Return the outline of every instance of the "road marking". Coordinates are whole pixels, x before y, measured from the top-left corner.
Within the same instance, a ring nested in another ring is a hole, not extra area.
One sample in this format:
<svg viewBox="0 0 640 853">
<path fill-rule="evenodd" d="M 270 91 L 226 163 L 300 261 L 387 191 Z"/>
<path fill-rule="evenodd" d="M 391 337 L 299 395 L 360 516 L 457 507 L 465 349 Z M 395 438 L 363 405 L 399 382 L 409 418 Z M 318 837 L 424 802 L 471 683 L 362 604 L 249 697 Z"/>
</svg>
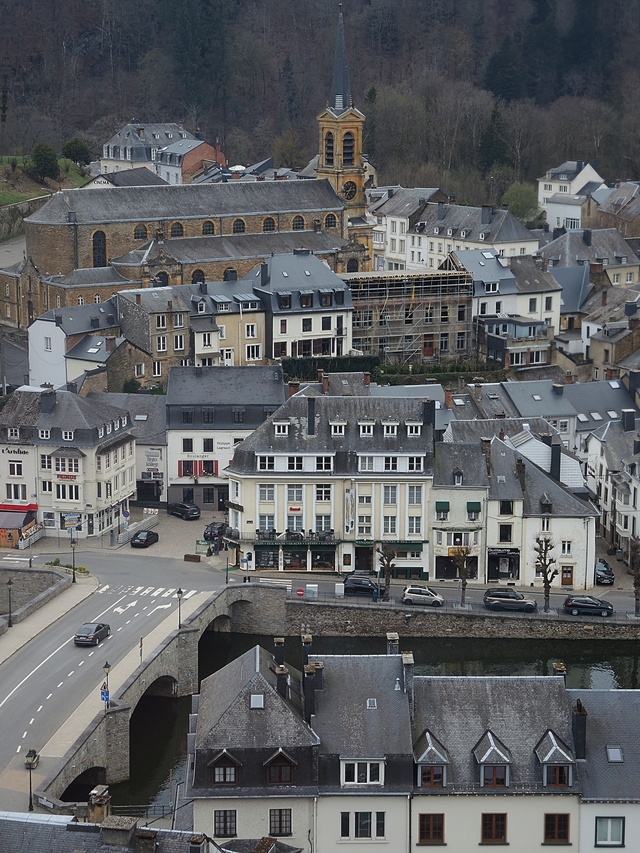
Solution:
<svg viewBox="0 0 640 853">
<path fill-rule="evenodd" d="M 37 713 L 39 713 L 42 709 L 43 706 L 42 705 L 37 709 Z"/>
<path fill-rule="evenodd" d="M 51 693 L 47 696 L 47 700 L 51 698 L 52 697 L 52 693 Z"/>
<path fill-rule="evenodd" d="M 71 677 L 74 673 L 74 671 L 71 671 L 68 675 L 68 677 Z"/>
<path fill-rule="evenodd" d="M 35 718 L 32 718 L 30 721 L 29 725 L 33 724 Z"/>
<path fill-rule="evenodd" d="M 16 752 L 19 753 L 21 750 L 21 746 L 20 744 L 17 748 Z"/>
<path fill-rule="evenodd" d="M 158 595 L 163 592 L 165 588 L 157 588 L 152 594 L 152 596 L 154 596 Z"/>
<path fill-rule="evenodd" d="M 88 656 L 92 656 L 95 652 L 96 651 L 91 651 Z"/>
<path fill-rule="evenodd" d="M 28 562 L 29 558 L 12 557 L 6 556 L 2 560 L 13 562 Z"/>
<path fill-rule="evenodd" d="M 138 616 L 139 614 L 140 613 L 135 613 L 134 616 L 134 618 Z"/>
<path fill-rule="evenodd" d="M 145 590 L 140 593 L 141 596 L 145 596 L 149 594 L 153 591 L 154 587 L 150 586 L 152 587 L 147 587 Z"/>
<path fill-rule="evenodd" d="M 57 686 L 57 688 L 60 688 L 63 684 L 63 682 L 60 682 Z"/>
<path fill-rule="evenodd" d="M 192 590 L 190 591 L 184 595 L 184 600 L 186 600 L 193 596 L 193 595 L 197 593 L 197 590 Z"/>
<path fill-rule="evenodd" d="M 170 589 L 166 589 L 168 590 L 162 594 L 162 597 L 165 598 L 171 596 L 172 593 L 176 592 L 176 589 L 174 588 Z"/>
<path fill-rule="evenodd" d="M 128 624 L 130 624 L 131 620 L 127 620 L 126 624 L 125 622 L 126 626 Z"/>
<path fill-rule="evenodd" d="M 118 607 L 114 608 L 114 612 L 117 613 L 124 613 L 125 610 L 130 608 L 133 607 L 137 606 L 137 600 L 134 601 L 129 603 L 123 607 Z"/>
<path fill-rule="evenodd" d="M 97 590 L 98 594 L 101 594 L 107 591 L 110 587 L 110 586 L 108 583 Z"/>
<path fill-rule="evenodd" d="M 140 591 L 144 588 L 140 586 L 139 586 L 131 592 L 131 594 L 136 595 L 140 594 Z"/>
<path fill-rule="evenodd" d="M 118 632 L 122 630 L 124 626 L 122 626 L 117 629 Z"/>
<path fill-rule="evenodd" d="M 26 738 L 28 732 L 26 731 L 25 731 L 22 737 L 22 739 Z"/>
<path fill-rule="evenodd" d="M 84 663 L 84 661 L 80 661 L 78 664 L 78 666 L 82 666 Z"/>
<path fill-rule="evenodd" d="M 157 606 L 146 615 L 152 615 L 152 613 L 159 609 L 165 609 L 170 608 L 173 606 L 170 604 L 167 604 L 163 605 L 159 605 Z"/>
</svg>

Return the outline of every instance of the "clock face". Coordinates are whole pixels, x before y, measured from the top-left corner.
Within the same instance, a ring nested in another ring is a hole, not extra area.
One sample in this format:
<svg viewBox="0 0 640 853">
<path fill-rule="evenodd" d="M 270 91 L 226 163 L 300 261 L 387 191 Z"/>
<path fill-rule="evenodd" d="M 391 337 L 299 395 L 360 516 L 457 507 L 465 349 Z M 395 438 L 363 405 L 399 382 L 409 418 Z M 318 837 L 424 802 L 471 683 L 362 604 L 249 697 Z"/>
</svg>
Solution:
<svg viewBox="0 0 640 853">
<path fill-rule="evenodd" d="M 356 184 L 352 181 L 347 181 L 343 187 L 343 192 L 346 199 L 349 200 L 353 199 L 355 197 L 357 190 Z"/>
</svg>

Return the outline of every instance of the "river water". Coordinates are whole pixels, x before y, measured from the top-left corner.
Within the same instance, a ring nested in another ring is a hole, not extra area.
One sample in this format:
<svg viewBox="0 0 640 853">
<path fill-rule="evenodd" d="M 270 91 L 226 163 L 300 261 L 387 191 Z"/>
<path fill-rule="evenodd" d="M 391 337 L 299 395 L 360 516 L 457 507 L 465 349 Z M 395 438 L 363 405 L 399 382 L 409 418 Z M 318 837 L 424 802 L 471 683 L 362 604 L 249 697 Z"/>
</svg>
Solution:
<svg viewBox="0 0 640 853">
<path fill-rule="evenodd" d="M 602 689 L 638 689 L 640 685 L 640 643 L 631 641 L 617 642 L 590 641 L 585 639 L 568 641 L 486 640 L 448 638 L 410 639 L 400 641 L 400 651 L 413 651 L 416 675 L 523 675 L 552 676 L 554 662 L 563 662 L 567 668 L 566 685 L 571 688 Z M 159 697 L 144 697 L 138 705 L 131 721 L 131 779 L 127 782 L 110 787 L 113 804 L 171 804 L 176 784 L 184 780 L 186 769 L 186 739 L 191 702 L 190 696 L 174 699 Z M 273 651 L 273 637 L 206 632 L 199 643 L 199 678 L 205 678 L 257 644 Z M 314 637 L 312 652 L 326 654 L 386 654 L 385 638 L 368 638 Z M 301 669 L 301 638 L 285 638 L 285 660 L 296 669 Z"/>
</svg>

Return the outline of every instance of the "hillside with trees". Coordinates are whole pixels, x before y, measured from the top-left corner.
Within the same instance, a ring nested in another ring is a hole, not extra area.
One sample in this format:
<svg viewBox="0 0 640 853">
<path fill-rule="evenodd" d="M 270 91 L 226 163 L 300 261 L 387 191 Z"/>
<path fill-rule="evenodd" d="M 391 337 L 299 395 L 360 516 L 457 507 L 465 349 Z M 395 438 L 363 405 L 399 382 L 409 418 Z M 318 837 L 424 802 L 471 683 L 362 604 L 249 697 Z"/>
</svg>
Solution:
<svg viewBox="0 0 640 853">
<path fill-rule="evenodd" d="M 640 0 L 349 0 L 343 8 L 354 102 L 367 114 L 367 150 L 379 170 L 380 181 L 441 187 L 462 202 L 496 201 L 514 181 L 531 181 L 563 159 L 590 159 L 608 180 L 640 178 L 640 54 L 636 48 L 640 22 Z M 127 121 L 173 120 L 220 143 L 232 163 L 248 163 L 273 153 L 281 165 L 300 165 L 317 151 L 315 116 L 325 105 L 330 81 L 338 3 L 313 0 L 142 0 L 86 0 L 7 0 L 4 9 L 0 58 L 0 155 L 28 154 L 35 143 L 46 142 L 60 152 L 63 142 L 78 136 L 87 141 L 95 157 L 110 134 Z"/>
</svg>

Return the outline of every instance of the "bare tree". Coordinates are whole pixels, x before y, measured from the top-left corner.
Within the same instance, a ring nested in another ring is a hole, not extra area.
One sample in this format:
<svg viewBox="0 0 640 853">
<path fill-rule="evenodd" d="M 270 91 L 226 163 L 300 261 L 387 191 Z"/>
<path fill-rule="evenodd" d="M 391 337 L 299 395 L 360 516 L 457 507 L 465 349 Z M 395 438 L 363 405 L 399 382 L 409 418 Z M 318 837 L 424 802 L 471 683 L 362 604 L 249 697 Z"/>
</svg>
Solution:
<svg viewBox="0 0 640 853">
<path fill-rule="evenodd" d="M 549 607 L 550 591 L 553 580 L 558 574 L 558 569 L 554 567 L 556 560 L 551 553 L 556 546 L 551 537 L 540 535 L 535 538 L 534 550 L 536 554 L 535 566 L 537 575 L 542 576 L 544 591 L 544 611 L 549 613 Z"/>
<path fill-rule="evenodd" d="M 452 558 L 456 566 L 461 584 L 461 591 L 460 606 L 464 608 L 466 600 L 466 590 L 468 581 L 470 574 L 470 566 L 471 548 L 468 546 L 458 546 L 452 550 Z"/>
<path fill-rule="evenodd" d="M 397 555 L 396 550 L 389 548 L 383 544 L 381 548 L 376 548 L 376 552 L 380 558 L 380 563 L 384 576 L 384 581 L 385 583 L 383 595 L 385 599 L 389 599 L 391 578 L 395 565 L 394 561 Z"/>
<path fill-rule="evenodd" d="M 635 604 L 634 617 L 640 617 L 640 538 L 632 536 L 630 540 L 629 549 L 629 571 L 633 578 Z"/>
</svg>

